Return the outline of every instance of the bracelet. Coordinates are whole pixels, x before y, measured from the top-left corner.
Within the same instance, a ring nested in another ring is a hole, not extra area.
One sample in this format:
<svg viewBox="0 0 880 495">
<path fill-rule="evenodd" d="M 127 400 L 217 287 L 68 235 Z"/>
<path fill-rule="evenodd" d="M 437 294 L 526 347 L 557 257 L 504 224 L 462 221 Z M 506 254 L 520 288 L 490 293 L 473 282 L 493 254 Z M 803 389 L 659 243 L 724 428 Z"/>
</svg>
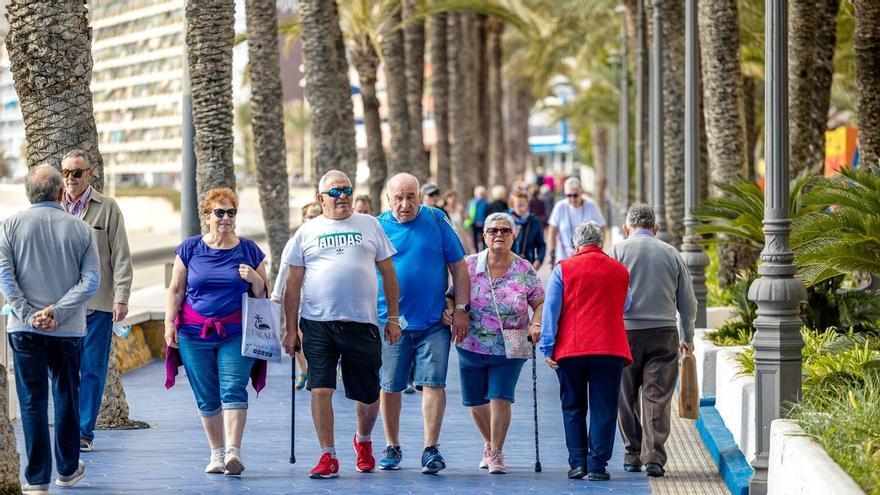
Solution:
<svg viewBox="0 0 880 495">
<path fill-rule="evenodd" d="M 536 322 L 532 322 L 531 321 L 530 326 L 534 326 L 541 327 L 541 323 Z"/>
</svg>

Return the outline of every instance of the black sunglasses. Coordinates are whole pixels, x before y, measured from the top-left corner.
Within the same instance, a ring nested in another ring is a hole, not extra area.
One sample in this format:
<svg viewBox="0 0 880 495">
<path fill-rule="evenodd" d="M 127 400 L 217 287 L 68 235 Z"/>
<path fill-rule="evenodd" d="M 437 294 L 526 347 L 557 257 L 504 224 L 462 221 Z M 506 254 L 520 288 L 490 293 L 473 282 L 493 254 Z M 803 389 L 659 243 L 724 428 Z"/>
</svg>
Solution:
<svg viewBox="0 0 880 495">
<path fill-rule="evenodd" d="M 237 208 L 231 208 L 227 210 L 221 209 L 217 209 L 213 209 L 213 214 L 218 218 L 222 219 L 224 215 L 228 216 L 230 218 L 235 218 L 237 214 Z"/>
<path fill-rule="evenodd" d="M 326 194 L 333 198 L 337 198 L 343 195 L 343 194 L 347 197 L 351 197 L 353 193 L 353 187 L 341 187 L 343 188 L 335 187 L 337 188 L 332 188 L 328 191 L 321 193 Z"/>
<path fill-rule="evenodd" d="M 60 172 L 63 178 L 68 178 L 71 174 L 75 178 L 81 178 L 85 172 L 90 170 L 90 167 L 85 169 L 62 169 Z"/>
<path fill-rule="evenodd" d="M 493 236 L 498 233 L 500 233 L 504 236 L 510 235 L 513 232 L 511 228 L 503 227 L 505 228 L 489 228 L 485 229 L 485 233 L 491 236 Z"/>
<path fill-rule="evenodd" d="M 580 197 L 580 194 L 567 194 L 564 196 L 571 198 L 575 198 Z"/>
</svg>

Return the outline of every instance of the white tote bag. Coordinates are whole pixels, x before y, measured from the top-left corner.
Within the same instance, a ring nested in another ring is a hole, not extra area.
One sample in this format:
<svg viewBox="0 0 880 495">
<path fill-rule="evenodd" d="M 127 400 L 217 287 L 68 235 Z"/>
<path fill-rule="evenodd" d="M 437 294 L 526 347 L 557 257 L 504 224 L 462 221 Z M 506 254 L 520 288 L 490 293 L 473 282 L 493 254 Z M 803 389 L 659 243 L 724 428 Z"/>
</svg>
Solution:
<svg viewBox="0 0 880 495">
<path fill-rule="evenodd" d="M 281 306 L 267 298 L 250 298 L 245 292 L 242 296 L 242 343 L 241 350 L 242 356 L 274 362 L 281 362 L 282 351 L 280 341 L 280 332 L 281 324 L 280 320 Z"/>
</svg>

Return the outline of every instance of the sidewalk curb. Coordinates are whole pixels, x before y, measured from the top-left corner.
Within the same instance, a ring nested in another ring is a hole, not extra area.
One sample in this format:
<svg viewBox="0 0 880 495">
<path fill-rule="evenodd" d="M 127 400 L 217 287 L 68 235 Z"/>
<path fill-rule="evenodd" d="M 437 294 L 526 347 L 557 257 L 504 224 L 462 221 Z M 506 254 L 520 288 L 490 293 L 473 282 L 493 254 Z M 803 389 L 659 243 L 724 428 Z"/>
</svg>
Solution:
<svg viewBox="0 0 880 495">
<path fill-rule="evenodd" d="M 716 464 L 725 484 L 733 495 L 749 495 L 749 480 L 754 472 L 735 442 L 732 435 L 725 425 L 715 406 L 715 397 L 705 397 L 700 399 L 700 417 L 696 423 L 696 427 L 711 457 Z"/>
</svg>

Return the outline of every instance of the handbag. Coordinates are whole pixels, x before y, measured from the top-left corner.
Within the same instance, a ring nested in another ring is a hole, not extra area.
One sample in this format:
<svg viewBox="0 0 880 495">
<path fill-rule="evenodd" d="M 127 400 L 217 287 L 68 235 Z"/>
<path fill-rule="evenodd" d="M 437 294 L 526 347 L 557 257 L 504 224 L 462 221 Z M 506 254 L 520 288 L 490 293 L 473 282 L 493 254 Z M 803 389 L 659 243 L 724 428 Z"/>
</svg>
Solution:
<svg viewBox="0 0 880 495">
<path fill-rule="evenodd" d="M 241 354 L 245 357 L 280 363 L 282 352 L 280 341 L 281 316 L 281 305 L 266 298 L 250 298 L 245 292 L 242 296 L 242 337 Z"/>
<path fill-rule="evenodd" d="M 490 274 L 490 282 L 489 284 L 492 296 L 495 312 L 499 320 L 499 324 L 503 339 L 505 350 L 505 354 L 508 359 L 530 359 L 532 356 L 532 347 L 528 340 L 528 329 L 505 329 L 503 323 L 503 319 L 498 308 L 494 288 L 494 284 Z"/>
<path fill-rule="evenodd" d="M 699 387 L 697 378 L 696 359 L 691 351 L 687 350 L 681 360 L 679 383 L 679 417 L 681 418 L 694 420 L 699 419 Z"/>
</svg>

